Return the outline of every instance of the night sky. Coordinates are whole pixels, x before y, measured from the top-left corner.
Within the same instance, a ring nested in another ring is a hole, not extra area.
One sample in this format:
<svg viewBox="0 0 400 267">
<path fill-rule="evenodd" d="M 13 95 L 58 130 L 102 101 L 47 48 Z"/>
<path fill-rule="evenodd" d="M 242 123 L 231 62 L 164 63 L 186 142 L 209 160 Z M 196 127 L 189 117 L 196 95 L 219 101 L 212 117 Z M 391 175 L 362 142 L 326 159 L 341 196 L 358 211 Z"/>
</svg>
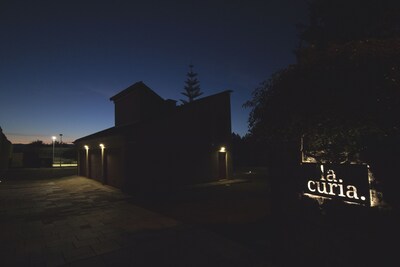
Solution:
<svg viewBox="0 0 400 267">
<path fill-rule="evenodd" d="M 246 134 L 248 127 L 247 121 L 249 110 L 242 107 L 243 103 L 251 98 L 251 92 L 274 72 L 296 61 L 293 51 L 298 44 L 296 24 L 307 20 L 306 2 L 302 0 L 226 1 L 101 1 L 36 1 L 0 0 L 0 127 L 12 143 L 27 143 L 38 139 L 51 144 L 51 136 L 63 133 L 63 142 L 69 142 L 92 133 L 114 126 L 114 105 L 109 98 L 137 81 L 142 81 L 162 97 L 178 100 L 185 97 L 181 95 L 189 64 L 193 64 L 205 96 L 231 89 L 232 131 L 241 135 Z"/>
</svg>

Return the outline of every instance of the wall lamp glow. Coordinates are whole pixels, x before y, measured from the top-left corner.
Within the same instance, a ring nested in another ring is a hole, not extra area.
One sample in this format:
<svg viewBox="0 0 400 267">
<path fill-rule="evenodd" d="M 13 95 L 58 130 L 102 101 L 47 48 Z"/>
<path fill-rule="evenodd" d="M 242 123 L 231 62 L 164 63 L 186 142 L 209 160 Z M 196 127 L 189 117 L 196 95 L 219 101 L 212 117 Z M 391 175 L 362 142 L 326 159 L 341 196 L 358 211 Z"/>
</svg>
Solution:
<svg viewBox="0 0 400 267">
<path fill-rule="evenodd" d="M 88 145 L 84 145 L 84 147 L 87 151 L 89 148 L 89 146 Z"/>
<path fill-rule="evenodd" d="M 226 148 L 223 146 L 222 146 L 219 151 L 220 152 L 226 152 Z"/>
<path fill-rule="evenodd" d="M 99 144 L 100 148 L 103 149 L 105 148 L 104 144 Z"/>
</svg>

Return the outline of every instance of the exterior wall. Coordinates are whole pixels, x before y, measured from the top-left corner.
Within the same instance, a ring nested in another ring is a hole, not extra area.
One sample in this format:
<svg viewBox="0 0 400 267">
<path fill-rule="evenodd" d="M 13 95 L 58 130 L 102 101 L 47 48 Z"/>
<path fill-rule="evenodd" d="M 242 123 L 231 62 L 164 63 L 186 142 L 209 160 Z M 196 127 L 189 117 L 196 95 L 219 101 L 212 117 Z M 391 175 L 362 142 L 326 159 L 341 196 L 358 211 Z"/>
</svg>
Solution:
<svg viewBox="0 0 400 267">
<path fill-rule="evenodd" d="M 133 90 L 126 95 L 122 97 L 118 98 L 114 100 L 115 106 L 115 126 L 125 125 L 139 122 L 155 116 L 159 115 L 165 105 L 164 100 L 150 90 L 151 89 L 138 88 L 138 90 Z"/>
<path fill-rule="evenodd" d="M 53 151 L 53 145 L 29 144 L 14 144 L 12 147 L 11 161 L 10 165 L 14 168 L 20 167 L 21 168 L 32 168 L 51 167 L 53 162 L 53 152 L 54 150 L 54 163 L 60 164 L 60 160 L 62 164 L 71 164 L 77 162 L 77 156 L 75 147 L 71 145 L 67 144 L 63 144 L 62 146 L 56 145 Z"/>
<path fill-rule="evenodd" d="M 221 147 L 226 147 L 226 163 L 227 179 L 232 174 L 231 155 L 231 129 L 230 96 L 229 91 L 198 100 L 192 103 L 178 107 L 171 113 L 156 119 L 143 122 L 133 125 L 113 128 L 106 133 L 101 133 L 95 137 L 86 137 L 76 141 L 79 152 L 79 166 L 80 174 L 127 191 L 143 191 L 173 188 L 177 186 L 199 183 L 221 179 L 220 174 L 219 151 Z M 84 145 L 89 145 L 89 174 L 86 173 L 86 157 Z M 103 161 L 99 144 L 105 144 Z"/>
<path fill-rule="evenodd" d="M 12 150 L 12 145 L 11 143 L 3 133 L 1 127 L 0 130 L 0 175 L 7 170 L 10 162 Z"/>
<path fill-rule="evenodd" d="M 91 140 L 76 142 L 79 156 L 78 168 L 80 176 L 84 176 L 115 187 L 122 188 L 125 181 L 123 145 L 125 138 L 120 135 L 116 135 L 103 138 L 96 138 Z M 100 144 L 104 145 L 103 153 Z M 85 148 L 86 145 L 88 149 Z"/>
<path fill-rule="evenodd" d="M 12 155 L 11 167 L 14 168 L 19 168 L 23 167 L 23 162 L 24 154 L 21 152 L 13 152 Z"/>
<path fill-rule="evenodd" d="M 101 151 L 99 148 L 94 148 L 96 149 L 89 149 L 89 159 L 90 165 L 89 163 L 90 174 L 89 178 L 91 178 L 100 182 L 103 182 L 102 171 Z"/>
<path fill-rule="evenodd" d="M 130 97 L 122 98 L 115 101 L 115 126 L 119 126 L 140 121 L 140 105 L 141 105 L 139 97 L 135 96 L 137 94 L 133 93 L 132 92 Z"/>
<path fill-rule="evenodd" d="M 86 149 L 83 148 L 83 146 L 79 148 L 78 149 L 78 175 L 82 176 L 89 177 L 89 171 L 87 154 Z"/>
<path fill-rule="evenodd" d="M 128 172 L 128 187 L 133 189 L 142 187 L 147 188 L 153 188 L 158 187 L 165 188 L 216 180 L 220 179 L 219 172 L 218 152 L 223 145 L 227 152 L 227 179 L 231 175 L 232 169 L 230 149 L 231 149 L 230 104 L 230 95 L 226 93 L 204 99 L 182 107 L 174 114 L 156 122 L 147 124 L 139 128 L 132 128 L 131 132 L 126 134 L 132 141 L 129 146 L 127 160 Z"/>
<path fill-rule="evenodd" d="M 115 187 L 120 188 L 123 186 L 124 177 L 123 176 L 124 172 L 123 168 L 124 154 L 122 149 L 120 148 L 113 148 L 107 149 L 107 147 L 105 151 L 106 157 L 106 176 L 107 184 L 108 184 Z"/>
</svg>

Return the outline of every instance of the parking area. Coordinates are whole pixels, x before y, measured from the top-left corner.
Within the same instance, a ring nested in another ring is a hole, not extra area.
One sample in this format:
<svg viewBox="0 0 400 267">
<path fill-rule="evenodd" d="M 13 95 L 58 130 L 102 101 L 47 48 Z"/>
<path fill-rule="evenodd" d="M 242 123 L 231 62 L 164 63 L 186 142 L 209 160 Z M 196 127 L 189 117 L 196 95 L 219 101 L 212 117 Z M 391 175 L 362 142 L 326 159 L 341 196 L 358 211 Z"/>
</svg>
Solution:
<svg viewBox="0 0 400 267">
<path fill-rule="evenodd" d="M 37 171 L 30 177 L 20 170 L 0 183 L 0 266 L 246 266 L 357 266 L 391 266 L 397 259 L 395 243 L 400 239 L 399 216 L 392 212 L 332 204 L 325 215 L 313 209 L 294 209 L 284 217 L 272 215 L 270 177 L 264 172 L 243 173 L 229 181 L 225 180 L 178 190 L 174 192 L 150 192 L 139 194 L 126 194 L 117 189 L 87 178 L 74 175 L 60 176 L 45 170 L 42 176 Z"/>
<path fill-rule="evenodd" d="M 64 177 L 39 179 L 33 178 L 5 179 L 0 184 L 0 266 L 171 266 L 271 266 L 250 250 L 238 243 L 206 229 L 189 223 L 184 223 L 180 221 L 139 206 L 131 195 L 127 195 L 116 189 L 86 178 L 72 175 Z"/>
</svg>

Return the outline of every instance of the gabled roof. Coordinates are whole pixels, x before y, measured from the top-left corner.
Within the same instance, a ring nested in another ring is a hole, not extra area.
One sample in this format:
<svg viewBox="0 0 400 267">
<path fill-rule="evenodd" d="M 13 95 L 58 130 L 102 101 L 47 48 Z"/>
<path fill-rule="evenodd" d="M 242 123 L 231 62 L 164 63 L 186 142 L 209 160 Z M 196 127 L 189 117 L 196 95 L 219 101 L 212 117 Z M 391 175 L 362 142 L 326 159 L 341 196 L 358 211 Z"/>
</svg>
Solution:
<svg viewBox="0 0 400 267">
<path fill-rule="evenodd" d="M 158 99 L 165 100 L 157 94 L 145 84 L 141 81 L 139 81 L 125 89 L 117 94 L 110 98 L 110 100 L 115 102 L 116 101 L 121 98 L 124 97 L 133 91 L 139 91 L 144 92 L 146 91 L 155 97 L 160 98 Z"/>
<path fill-rule="evenodd" d="M 116 126 L 85 136 L 74 141 L 75 144 L 84 141 L 96 138 L 100 138 L 110 136 L 117 134 L 124 134 L 127 130 L 131 129 L 135 129 L 137 127 L 142 127 L 147 124 L 156 122 L 165 118 L 166 117 L 160 116 L 162 117 L 155 118 L 148 120 L 126 125 Z M 220 96 L 224 95 L 228 95 L 234 91 L 231 90 L 225 90 L 225 91 L 195 100 L 187 104 L 179 106 L 171 112 L 162 114 L 168 116 L 173 116 L 177 114 L 185 113 L 194 108 L 198 107 L 199 105 L 204 107 L 208 105 L 208 101 Z M 129 87 L 120 93 L 112 97 L 110 100 L 114 100 L 114 98 L 119 98 L 125 95 L 124 91 L 128 91 L 126 94 L 138 88 L 136 86 L 146 86 L 141 89 L 146 87 L 152 92 L 158 96 L 156 93 L 155 93 L 143 83 L 139 82 Z M 122 96 L 118 95 L 124 93 Z"/>
<path fill-rule="evenodd" d="M 225 94 L 229 94 L 233 92 L 233 90 L 227 90 L 211 95 L 197 99 L 192 102 L 191 102 L 188 104 L 192 103 L 196 103 L 201 102 L 208 101 L 208 99 L 217 97 L 218 96 Z"/>
<path fill-rule="evenodd" d="M 116 133 L 120 127 L 112 127 L 86 136 L 85 136 L 75 140 L 73 143 L 75 144 L 82 141 L 87 140 L 89 140 L 94 138 L 103 137 L 112 134 Z"/>
</svg>

